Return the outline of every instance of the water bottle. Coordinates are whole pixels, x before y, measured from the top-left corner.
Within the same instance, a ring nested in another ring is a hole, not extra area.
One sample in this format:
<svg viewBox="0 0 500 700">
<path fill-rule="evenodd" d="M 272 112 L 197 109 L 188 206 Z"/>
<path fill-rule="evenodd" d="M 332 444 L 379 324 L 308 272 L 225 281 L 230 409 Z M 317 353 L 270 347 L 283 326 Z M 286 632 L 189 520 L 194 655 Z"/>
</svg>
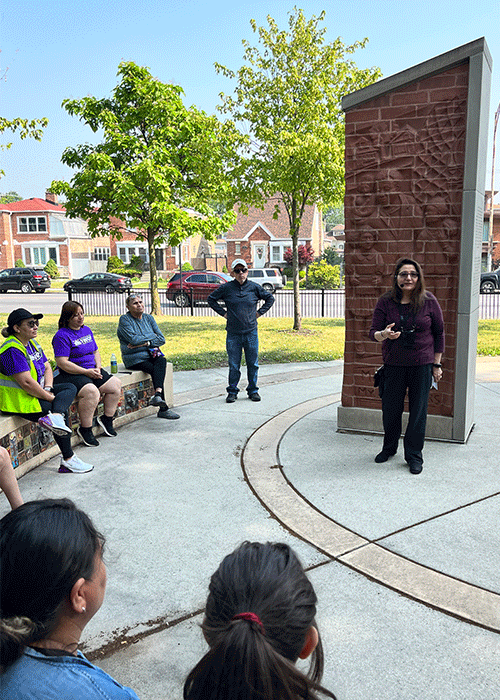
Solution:
<svg viewBox="0 0 500 700">
<path fill-rule="evenodd" d="M 118 373 L 118 366 L 116 354 L 112 353 L 110 359 L 110 370 L 111 374 L 115 374 Z"/>
</svg>

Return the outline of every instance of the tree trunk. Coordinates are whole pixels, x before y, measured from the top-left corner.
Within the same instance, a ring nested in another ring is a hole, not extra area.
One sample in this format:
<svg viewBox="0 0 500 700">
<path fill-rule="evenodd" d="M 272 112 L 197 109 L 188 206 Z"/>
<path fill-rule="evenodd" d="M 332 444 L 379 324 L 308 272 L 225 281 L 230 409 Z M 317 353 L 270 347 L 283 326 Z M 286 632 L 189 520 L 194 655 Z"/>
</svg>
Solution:
<svg viewBox="0 0 500 700">
<path fill-rule="evenodd" d="M 293 285 L 294 307 L 294 317 L 293 330 L 297 331 L 301 330 L 301 309 L 299 283 L 299 266 L 298 243 L 298 238 L 299 230 L 297 229 L 291 229 L 290 234 L 292 238 L 292 269 Z"/>
<path fill-rule="evenodd" d="M 155 315 L 162 315 L 159 293 L 158 292 L 158 283 L 156 263 L 155 250 L 154 241 L 155 243 L 155 234 L 152 229 L 148 229 L 147 233 L 148 243 L 148 250 L 150 270 L 151 309 L 151 313 Z"/>
</svg>

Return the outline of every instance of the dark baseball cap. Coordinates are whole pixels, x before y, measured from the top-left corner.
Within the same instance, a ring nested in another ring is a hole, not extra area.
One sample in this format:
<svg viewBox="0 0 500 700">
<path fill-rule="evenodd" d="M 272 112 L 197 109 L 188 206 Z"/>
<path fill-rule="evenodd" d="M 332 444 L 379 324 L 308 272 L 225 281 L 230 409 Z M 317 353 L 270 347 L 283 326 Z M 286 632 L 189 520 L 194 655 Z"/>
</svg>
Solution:
<svg viewBox="0 0 500 700">
<path fill-rule="evenodd" d="M 18 324 L 24 320 L 31 319 L 31 318 L 38 319 L 43 318 L 43 314 L 34 314 L 23 308 L 19 308 L 11 312 L 8 319 L 7 323 L 9 328 L 13 328 L 13 326 Z"/>
</svg>

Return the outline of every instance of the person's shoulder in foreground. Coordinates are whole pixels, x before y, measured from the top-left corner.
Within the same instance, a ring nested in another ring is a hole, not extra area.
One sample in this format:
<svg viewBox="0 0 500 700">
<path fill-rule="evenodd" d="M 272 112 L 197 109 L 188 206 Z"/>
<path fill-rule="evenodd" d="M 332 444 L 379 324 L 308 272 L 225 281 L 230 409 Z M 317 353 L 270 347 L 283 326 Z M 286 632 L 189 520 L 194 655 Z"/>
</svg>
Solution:
<svg viewBox="0 0 500 700">
<path fill-rule="evenodd" d="M 76 700 L 81 697 L 87 700 L 138 700 L 136 693 L 129 688 L 121 685 L 101 669 L 95 666 L 85 658 L 81 652 L 74 656 L 49 656 L 28 647 L 21 658 L 7 670 L 0 680 L 2 691 L 2 700 L 53 700 Z"/>
</svg>

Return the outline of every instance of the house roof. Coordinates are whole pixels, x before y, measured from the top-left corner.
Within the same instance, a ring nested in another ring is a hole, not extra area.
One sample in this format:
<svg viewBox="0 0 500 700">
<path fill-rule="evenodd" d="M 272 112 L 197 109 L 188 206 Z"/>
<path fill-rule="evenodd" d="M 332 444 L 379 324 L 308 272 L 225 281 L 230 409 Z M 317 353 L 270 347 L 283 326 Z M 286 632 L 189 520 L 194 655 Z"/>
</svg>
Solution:
<svg viewBox="0 0 500 700">
<path fill-rule="evenodd" d="M 30 199 L 13 202 L 5 204 L 0 204 L 0 210 L 15 212 L 28 212 L 51 211 L 65 212 L 65 208 L 58 204 L 54 204 L 44 199 L 38 198 L 30 198 Z"/>
<path fill-rule="evenodd" d="M 227 240 L 244 240 L 259 225 L 275 239 L 282 240 L 289 240 L 289 220 L 284 206 L 278 197 L 272 197 L 266 204 L 264 210 L 253 207 L 249 207 L 248 216 L 239 212 L 237 206 L 235 209 L 238 216 L 236 223 L 233 229 L 227 232 L 226 237 Z M 315 207 L 311 206 L 307 206 L 304 213 L 300 233 L 300 239 L 311 238 L 314 218 Z M 281 212 L 277 220 L 273 219 L 274 208 L 276 203 L 280 203 Z"/>
</svg>

